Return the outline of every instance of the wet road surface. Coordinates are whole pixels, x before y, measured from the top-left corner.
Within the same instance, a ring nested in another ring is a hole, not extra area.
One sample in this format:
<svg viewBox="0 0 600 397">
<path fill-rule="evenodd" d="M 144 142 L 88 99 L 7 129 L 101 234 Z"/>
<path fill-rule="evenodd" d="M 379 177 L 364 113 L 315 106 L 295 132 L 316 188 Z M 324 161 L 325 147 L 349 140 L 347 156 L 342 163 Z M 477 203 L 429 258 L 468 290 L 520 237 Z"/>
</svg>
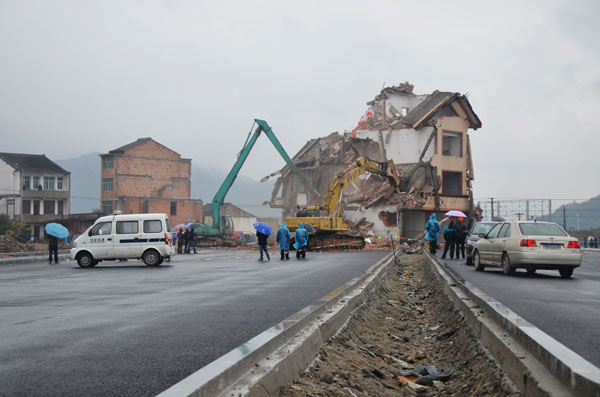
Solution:
<svg viewBox="0 0 600 397">
<path fill-rule="evenodd" d="M 281 261 L 274 254 L 271 261 L 258 262 L 255 253 L 200 251 L 197 255 L 178 255 L 169 265 L 151 268 L 138 261 L 102 263 L 93 269 L 80 269 L 75 262 L 52 265 L 36 263 L 0 267 L 0 396 L 84 395 L 89 396 L 153 396 L 299 310 L 321 298 L 364 271 L 388 252 L 308 253 L 306 260 Z M 219 260 L 224 257 L 245 255 L 249 257 Z M 214 259 L 200 262 L 201 257 Z"/>
<path fill-rule="evenodd" d="M 600 332 L 600 251 L 584 252 L 581 266 L 575 269 L 571 279 L 561 279 L 558 271 L 546 270 L 538 270 L 533 276 L 529 276 L 524 269 L 520 269 L 512 276 L 504 275 L 500 267 L 486 267 L 484 272 L 475 272 L 474 267 L 464 265 L 464 260 L 439 259 L 457 274 L 490 296 L 502 303 L 528 321 L 595 365 L 600 367 L 600 344 L 597 339 Z"/>
</svg>

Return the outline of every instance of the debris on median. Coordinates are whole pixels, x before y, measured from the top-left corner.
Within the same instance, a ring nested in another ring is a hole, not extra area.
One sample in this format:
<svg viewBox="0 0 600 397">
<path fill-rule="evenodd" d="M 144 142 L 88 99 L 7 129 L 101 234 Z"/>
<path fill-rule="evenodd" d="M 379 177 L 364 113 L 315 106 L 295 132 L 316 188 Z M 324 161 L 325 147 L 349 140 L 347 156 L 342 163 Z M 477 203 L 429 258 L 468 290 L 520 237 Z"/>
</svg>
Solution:
<svg viewBox="0 0 600 397">
<path fill-rule="evenodd" d="M 520 396 L 512 384 L 504 375 L 500 367 L 478 342 L 460 313 L 447 298 L 429 267 L 423 254 L 411 251 L 412 255 L 400 254 L 397 263 L 382 283 L 371 295 L 365 304 L 355 311 L 344 328 L 321 348 L 319 355 L 308 369 L 290 385 L 280 388 L 280 396 L 472 396 Z"/>
</svg>

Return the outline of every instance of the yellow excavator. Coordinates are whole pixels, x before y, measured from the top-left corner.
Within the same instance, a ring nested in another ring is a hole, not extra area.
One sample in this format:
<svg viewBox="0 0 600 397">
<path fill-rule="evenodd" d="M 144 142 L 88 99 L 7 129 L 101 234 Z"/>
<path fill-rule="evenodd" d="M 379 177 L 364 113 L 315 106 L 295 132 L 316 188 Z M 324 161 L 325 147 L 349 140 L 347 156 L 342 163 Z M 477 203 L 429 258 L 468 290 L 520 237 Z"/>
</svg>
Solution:
<svg viewBox="0 0 600 397">
<path fill-rule="evenodd" d="M 331 182 L 322 205 L 310 206 L 298 211 L 295 217 L 286 218 L 285 222 L 290 231 L 295 231 L 300 223 L 309 224 L 315 229 L 309 240 L 309 248 L 327 245 L 341 245 L 354 248 L 364 248 L 364 239 L 358 235 L 354 236 L 348 234 L 349 228 L 343 219 L 341 211 L 343 190 L 361 175 L 367 172 L 385 176 L 389 178 L 395 189 L 399 183 L 399 177 L 393 161 L 385 162 L 378 162 L 362 156 L 354 162 L 351 168 L 342 175 Z"/>
</svg>

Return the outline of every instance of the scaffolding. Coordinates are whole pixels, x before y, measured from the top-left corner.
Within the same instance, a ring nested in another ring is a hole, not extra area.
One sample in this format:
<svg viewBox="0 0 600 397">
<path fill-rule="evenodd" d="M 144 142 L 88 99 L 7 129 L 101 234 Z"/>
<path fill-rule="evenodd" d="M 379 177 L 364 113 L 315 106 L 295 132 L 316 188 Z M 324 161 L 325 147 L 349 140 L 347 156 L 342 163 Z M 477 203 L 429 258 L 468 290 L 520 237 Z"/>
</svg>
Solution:
<svg viewBox="0 0 600 397">
<path fill-rule="evenodd" d="M 553 199 L 491 199 L 479 200 L 477 202 L 478 206 L 482 209 L 482 220 L 488 221 L 497 220 L 505 220 L 509 221 L 518 220 L 541 220 L 557 222 L 562 222 L 562 217 L 559 221 L 557 214 L 552 214 L 553 210 L 561 206 L 553 206 Z"/>
</svg>

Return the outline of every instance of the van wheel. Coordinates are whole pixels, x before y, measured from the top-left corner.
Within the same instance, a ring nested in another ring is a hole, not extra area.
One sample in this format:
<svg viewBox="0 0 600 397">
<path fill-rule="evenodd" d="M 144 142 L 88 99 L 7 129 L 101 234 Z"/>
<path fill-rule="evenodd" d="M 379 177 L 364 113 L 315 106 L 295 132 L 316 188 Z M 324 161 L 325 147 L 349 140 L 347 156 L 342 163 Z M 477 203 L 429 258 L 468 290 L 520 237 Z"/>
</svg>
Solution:
<svg viewBox="0 0 600 397">
<path fill-rule="evenodd" d="M 161 258 L 158 252 L 152 249 L 150 250 L 149 250 L 144 253 L 142 258 L 144 262 L 147 266 L 156 266 L 160 265 L 161 261 Z"/>
<path fill-rule="evenodd" d="M 77 261 L 79 266 L 83 268 L 87 268 L 95 266 L 98 262 L 94 260 L 91 254 L 87 252 L 81 252 L 77 257 Z"/>
</svg>

